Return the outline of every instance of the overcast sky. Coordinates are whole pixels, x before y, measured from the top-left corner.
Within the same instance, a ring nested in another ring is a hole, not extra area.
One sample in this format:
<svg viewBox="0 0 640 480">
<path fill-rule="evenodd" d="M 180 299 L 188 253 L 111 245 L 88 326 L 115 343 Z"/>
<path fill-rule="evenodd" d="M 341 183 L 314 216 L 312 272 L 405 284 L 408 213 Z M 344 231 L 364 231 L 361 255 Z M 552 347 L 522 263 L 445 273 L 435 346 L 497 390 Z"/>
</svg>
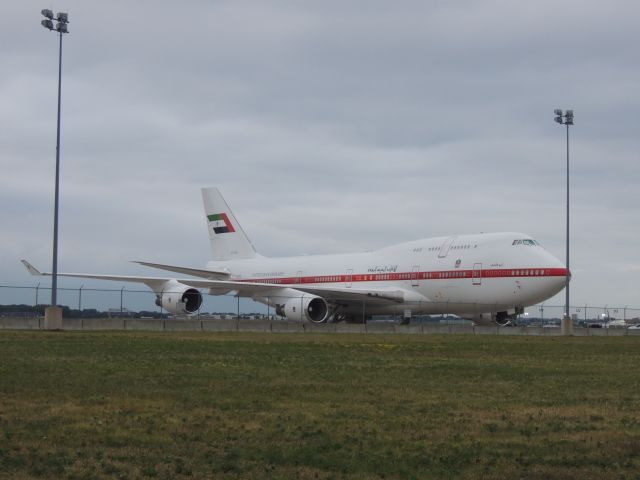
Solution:
<svg viewBox="0 0 640 480">
<path fill-rule="evenodd" d="M 3 27 L 0 31 L 0 202 L 0 284 L 36 285 L 19 263 L 21 257 L 48 271 L 51 265 L 58 37 L 40 26 L 42 8 L 69 12 L 70 34 L 63 38 L 63 86 L 59 270 L 68 271 L 154 275 L 159 273 L 127 262 L 136 259 L 200 267 L 211 258 L 199 188 L 218 185 L 259 252 L 265 255 L 361 251 L 423 237 L 493 231 L 527 231 L 556 256 L 564 260 L 565 224 L 565 129 L 553 122 L 553 108 L 574 108 L 576 125 L 571 129 L 572 243 L 572 304 L 640 306 L 639 206 L 640 154 L 640 3 L 633 1 L 351 1 L 114 1 L 106 3 L 64 0 L 54 4 L 24 0 L 3 5 Z M 63 287 L 79 285 L 75 280 L 61 279 Z M 563 304 L 563 294 L 548 303 Z"/>
</svg>

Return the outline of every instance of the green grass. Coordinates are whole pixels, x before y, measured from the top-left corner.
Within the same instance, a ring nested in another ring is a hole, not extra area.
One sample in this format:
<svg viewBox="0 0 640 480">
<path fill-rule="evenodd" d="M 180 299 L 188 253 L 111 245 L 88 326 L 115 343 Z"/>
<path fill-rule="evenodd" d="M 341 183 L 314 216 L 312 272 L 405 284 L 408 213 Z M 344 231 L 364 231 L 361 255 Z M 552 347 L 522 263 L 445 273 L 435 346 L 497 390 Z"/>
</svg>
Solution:
<svg viewBox="0 0 640 480">
<path fill-rule="evenodd" d="M 104 478 L 336 478 L 589 479 L 640 479 L 640 337 L 588 338 L 446 335 L 439 336 L 377 335 L 123 333 L 60 333 L 4 331 L 0 333 L 0 479 L 41 478 L 95 479 Z"/>
</svg>

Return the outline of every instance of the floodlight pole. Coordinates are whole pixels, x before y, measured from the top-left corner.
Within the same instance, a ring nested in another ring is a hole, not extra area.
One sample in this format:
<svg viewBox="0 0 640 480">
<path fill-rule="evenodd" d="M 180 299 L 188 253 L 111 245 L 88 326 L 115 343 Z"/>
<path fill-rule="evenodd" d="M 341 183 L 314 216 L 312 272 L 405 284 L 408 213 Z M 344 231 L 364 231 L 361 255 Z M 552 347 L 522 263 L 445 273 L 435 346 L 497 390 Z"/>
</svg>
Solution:
<svg viewBox="0 0 640 480">
<path fill-rule="evenodd" d="M 61 120 L 61 78 L 62 56 L 62 39 L 63 33 L 68 33 L 67 27 L 68 17 L 66 13 L 58 13 L 55 19 L 57 25 L 53 27 L 53 13 L 49 10 L 42 10 L 42 15 L 46 18 L 42 22 L 43 26 L 48 29 L 59 33 L 59 46 L 57 112 L 56 152 L 55 181 L 54 210 L 53 252 L 52 269 L 52 279 L 51 306 L 57 306 L 57 298 L 58 230 L 59 190 L 60 162 L 60 142 Z"/>
<path fill-rule="evenodd" d="M 570 305 L 570 294 L 569 290 L 570 276 L 570 221 L 570 206 L 569 157 L 569 126 L 574 124 L 574 117 L 573 110 L 567 110 L 564 112 L 560 109 L 554 109 L 556 123 L 566 126 L 566 256 L 565 289 L 565 311 L 563 320 L 567 325 L 567 333 L 569 333 L 571 328 Z"/>
<path fill-rule="evenodd" d="M 565 318 L 569 319 L 570 317 L 569 307 L 570 303 L 570 290 L 569 292 L 570 284 L 570 247 L 569 249 L 570 241 L 570 199 L 569 166 L 569 123 L 565 121 L 566 129 L 566 264 L 565 287 L 565 292 L 566 296 L 565 303 Z"/>
<path fill-rule="evenodd" d="M 57 274 L 58 240 L 58 221 L 59 199 L 59 182 L 60 160 L 60 135 L 61 113 L 61 82 L 62 48 L 62 32 L 59 32 L 59 59 L 58 92 L 57 115 L 56 153 L 55 182 L 54 218 L 53 258 L 52 273 L 52 287 L 51 306 L 57 306 Z"/>
</svg>

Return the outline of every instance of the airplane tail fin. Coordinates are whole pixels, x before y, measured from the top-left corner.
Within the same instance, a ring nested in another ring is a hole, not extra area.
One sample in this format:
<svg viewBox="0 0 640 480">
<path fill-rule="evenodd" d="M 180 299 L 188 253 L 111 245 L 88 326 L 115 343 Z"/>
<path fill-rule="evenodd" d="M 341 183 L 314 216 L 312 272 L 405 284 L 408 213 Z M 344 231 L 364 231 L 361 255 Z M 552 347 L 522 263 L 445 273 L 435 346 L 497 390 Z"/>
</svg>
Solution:
<svg viewBox="0 0 640 480">
<path fill-rule="evenodd" d="M 212 251 L 214 260 L 221 261 L 253 258 L 257 256 L 255 249 L 244 232 L 227 204 L 218 189 L 214 187 L 201 189 Z"/>
</svg>

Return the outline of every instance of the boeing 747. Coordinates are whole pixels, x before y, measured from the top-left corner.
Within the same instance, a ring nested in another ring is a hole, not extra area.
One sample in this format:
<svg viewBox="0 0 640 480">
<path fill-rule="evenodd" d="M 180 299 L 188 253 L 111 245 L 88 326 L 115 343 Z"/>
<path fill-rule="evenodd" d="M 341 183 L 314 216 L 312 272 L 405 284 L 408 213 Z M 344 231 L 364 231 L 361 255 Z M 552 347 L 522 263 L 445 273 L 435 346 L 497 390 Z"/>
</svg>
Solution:
<svg viewBox="0 0 640 480">
<path fill-rule="evenodd" d="M 145 277 L 72 273 L 57 273 L 62 276 L 141 283 L 147 285 L 156 295 L 156 304 L 173 314 L 193 314 L 199 310 L 203 299 L 200 288 L 212 295 L 235 294 L 272 306 L 278 314 L 286 319 L 319 323 L 338 321 L 360 321 L 368 316 L 400 313 L 404 316 L 420 314 L 454 314 L 481 324 L 508 324 L 524 311 L 525 307 L 539 303 L 560 292 L 565 286 L 566 269 L 563 263 L 548 252 L 530 235 L 513 232 L 461 235 L 422 239 L 361 253 L 299 256 L 270 258 L 258 254 L 218 189 L 213 187 L 201 189 L 213 258 L 201 269 L 146 262 L 135 262 L 142 265 L 196 278 Z M 52 275 L 38 270 L 26 261 L 22 261 L 32 275 Z"/>
</svg>

